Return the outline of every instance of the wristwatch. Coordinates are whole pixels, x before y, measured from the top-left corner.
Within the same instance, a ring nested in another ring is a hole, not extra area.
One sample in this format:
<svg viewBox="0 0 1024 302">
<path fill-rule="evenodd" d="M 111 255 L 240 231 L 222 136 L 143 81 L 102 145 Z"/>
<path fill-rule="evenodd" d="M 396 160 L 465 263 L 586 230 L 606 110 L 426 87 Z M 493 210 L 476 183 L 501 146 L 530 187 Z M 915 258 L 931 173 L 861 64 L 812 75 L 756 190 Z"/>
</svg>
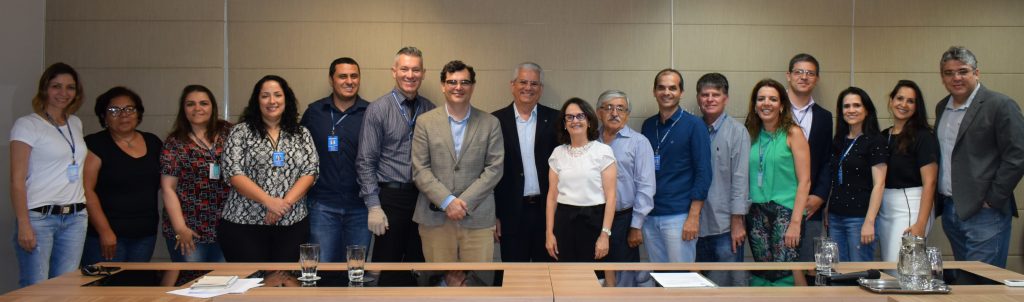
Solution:
<svg viewBox="0 0 1024 302">
<path fill-rule="evenodd" d="M 610 237 L 611 237 L 612 233 L 612 231 L 608 228 L 602 228 L 601 231 L 602 232 L 606 234 Z"/>
</svg>

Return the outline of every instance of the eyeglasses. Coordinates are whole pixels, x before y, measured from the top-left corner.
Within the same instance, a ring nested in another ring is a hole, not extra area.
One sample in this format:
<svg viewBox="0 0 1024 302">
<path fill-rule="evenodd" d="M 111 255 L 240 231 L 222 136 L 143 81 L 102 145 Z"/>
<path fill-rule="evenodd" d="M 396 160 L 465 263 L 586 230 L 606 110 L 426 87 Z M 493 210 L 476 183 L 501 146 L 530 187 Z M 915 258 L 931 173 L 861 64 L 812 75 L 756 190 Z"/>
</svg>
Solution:
<svg viewBox="0 0 1024 302">
<path fill-rule="evenodd" d="M 791 71 L 791 74 L 797 77 L 800 77 L 805 75 L 809 77 L 816 77 L 819 73 L 816 71 L 801 69 L 796 69 Z"/>
<path fill-rule="evenodd" d="M 542 84 L 538 81 L 520 80 L 516 80 L 515 83 L 521 86 L 536 87 L 542 86 L 540 85 Z"/>
<path fill-rule="evenodd" d="M 111 106 L 105 110 L 113 117 L 117 117 L 126 116 L 124 117 L 135 115 L 137 111 L 136 107 L 132 106 L 119 107 Z"/>
<path fill-rule="evenodd" d="M 972 73 L 973 71 L 972 69 L 964 68 L 963 69 L 955 70 L 943 70 L 942 72 L 942 76 L 944 77 L 951 78 L 957 76 L 961 77 L 965 77 Z"/>
<path fill-rule="evenodd" d="M 474 82 L 470 80 L 446 80 L 445 83 L 448 86 L 452 87 L 456 87 L 461 84 L 461 86 L 466 87 L 470 87 L 474 85 Z"/>
<path fill-rule="evenodd" d="M 607 111 L 616 112 L 628 112 L 629 110 L 625 106 L 619 105 L 614 105 L 608 104 L 610 105 L 604 105 L 599 107 L 599 109 Z"/>
<path fill-rule="evenodd" d="M 581 121 L 585 121 L 587 120 L 587 116 L 583 113 L 579 113 L 577 114 L 565 114 L 564 118 L 566 122 L 572 122 L 575 120 Z"/>
</svg>

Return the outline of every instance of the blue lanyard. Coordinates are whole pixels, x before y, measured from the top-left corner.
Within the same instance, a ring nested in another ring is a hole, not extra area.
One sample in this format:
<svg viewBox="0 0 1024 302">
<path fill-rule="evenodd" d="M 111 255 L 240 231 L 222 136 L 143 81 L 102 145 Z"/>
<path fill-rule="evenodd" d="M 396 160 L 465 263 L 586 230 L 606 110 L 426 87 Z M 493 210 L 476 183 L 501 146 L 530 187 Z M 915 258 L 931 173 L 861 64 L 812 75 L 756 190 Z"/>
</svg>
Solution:
<svg viewBox="0 0 1024 302">
<path fill-rule="evenodd" d="M 65 118 L 65 123 L 67 128 L 68 128 L 70 139 L 64 135 L 63 131 L 59 127 L 49 114 L 45 113 L 47 119 L 57 130 L 60 134 L 63 139 L 67 142 L 70 147 L 71 151 L 71 156 L 72 164 L 76 164 L 75 156 L 76 150 L 76 144 L 73 136 L 73 132 L 70 127 L 70 123 L 66 115 Z"/>
<path fill-rule="evenodd" d="M 331 134 L 329 135 L 334 136 L 335 134 L 335 129 L 349 114 L 350 113 L 346 113 L 336 122 L 334 122 L 334 116 L 333 109 L 329 109 L 330 113 L 333 124 L 331 128 Z"/>
<path fill-rule="evenodd" d="M 419 110 L 418 105 L 414 110 L 414 114 L 412 118 L 409 117 L 407 112 L 397 96 L 393 90 L 392 92 L 393 97 L 402 115 L 407 121 L 407 123 L 410 129 L 414 128 L 416 120 L 419 115 Z"/>
<path fill-rule="evenodd" d="M 759 165 L 758 170 L 761 174 L 765 170 L 766 164 L 765 162 L 766 148 L 769 147 L 772 142 L 776 137 L 770 134 L 768 135 L 769 139 L 763 144 L 758 144 L 759 150 L 758 148 L 759 154 Z M 762 131 L 766 131 L 763 128 Z"/>
<path fill-rule="evenodd" d="M 669 135 L 671 131 L 682 117 L 680 116 L 681 117 L 677 118 L 669 128 L 665 135 L 666 136 L 661 136 L 660 133 L 660 127 L 656 126 L 656 134 L 660 139 L 657 147 L 654 154 L 659 155 L 660 153 L 660 147 L 663 145 L 664 141 Z M 677 108 L 677 110 L 682 110 L 678 108 Z"/>
<path fill-rule="evenodd" d="M 838 163 L 838 182 L 841 186 L 843 183 L 843 163 L 845 160 L 848 154 L 859 138 L 860 136 L 859 134 L 858 136 L 854 138 L 852 142 L 850 143 L 841 156 Z"/>
</svg>

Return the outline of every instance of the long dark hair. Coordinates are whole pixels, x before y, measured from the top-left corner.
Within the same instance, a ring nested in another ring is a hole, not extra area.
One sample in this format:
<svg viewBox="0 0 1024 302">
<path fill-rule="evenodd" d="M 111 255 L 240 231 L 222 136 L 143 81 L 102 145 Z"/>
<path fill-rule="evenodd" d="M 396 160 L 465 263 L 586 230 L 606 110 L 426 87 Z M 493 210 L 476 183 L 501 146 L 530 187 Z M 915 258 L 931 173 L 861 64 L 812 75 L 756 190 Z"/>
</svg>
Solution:
<svg viewBox="0 0 1024 302">
<path fill-rule="evenodd" d="M 218 118 L 219 112 L 219 108 L 214 94 L 205 86 L 193 84 L 185 87 L 182 92 L 179 101 L 178 112 L 172 130 L 168 136 L 168 139 L 172 137 L 182 141 L 189 141 L 189 135 L 192 131 L 192 126 L 186 117 L 185 106 L 186 96 L 194 92 L 198 92 L 205 93 L 209 99 L 211 104 L 211 117 L 206 123 L 206 139 L 212 142 L 217 134 L 221 132 L 223 128 L 230 127 L 230 123 Z"/>
<path fill-rule="evenodd" d="M 579 107 L 586 117 L 588 125 L 587 132 L 587 140 L 592 141 L 598 139 L 598 119 L 596 114 L 592 107 L 585 101 L 577 97 L 573 97 L 566 101 L 561 108 L 559 119 L 560 124 L 563 129 L 558 131 L 557 139 L 560 144 L 571 144 L 571 140 L 570 135 L 567 130 L 567 124 L 565 120 L 565 116 L 567 107 L 572 104 L 575 104 Z"/>
<path fill-rule="evenodd" d="M 890 102 L 895 98 L 899 90 L 904 87 L 912 89 L 915 94 L 915 112 L 905 124 L 900 134 L 896 138 L 896 153 L 903 154 L 907 154 L 911 146 L 917 143 L 916 136 L 916 132 L 921 131 L 933 132 L 928 122 L 928 118 L 927 109 L 924 103 L 924 99 L 921 90 L 917 84 L 910 80 L 900 80 L 893 89 L 890 94 Z"/>
<path fill-rule="evenodd" d="M 850 131 L 850 126 L 846 120 L 842 118 L 843 102 L 844 98 L 848 95 L 857 95 L 860 99 L 867 113 L 863 122 L 862 129 L 862 134 L 867 136 L 874 135 L 878 135 L 880 132 L 877 116 L 877 111 L 867 92 L 860 88 L 851 86 L 841 92 L 837 98 L 836 113 L 840 116 L 836 120 L 836 132 L 834 138 L 834 146 L 833 150 L 837 152 L 842 152 L 846 144 L 845 141 Z"/>
<path fill-rule="evenodd" d="M 781 132 L 787 135 L 790 128 L 796 125 L 792 117 L 792 105 L 784 86 L 779 82 L 773 79 L 765 78 L 756 83 L 752 91 L 748 108 L 748 113 L 745 121 L 745 125 L 750 136 L 752 142 L 756 141 L 763 126 L 763 122 L 757 113 L 756 108 L 757 94 L 760 89 L 764 87 L 770 87 L 778 91 L 781 105 L 781 110 L 778 127 L 776 130 L 777 133 Z"/>
<path fill-rule="evenodd" d="M 266 75 L 255 84 L 248 103 L 239 119 L 239 123 L 246 123 L 252 132 L 259 133 L 261 137 L 266 138 L 268 137 L 266 126 L 262 118 L 259 102 L 259 97 L 263 84 L 268 81 L 276 81 L 281 87 L 285 97 L 284 111 L 279 125 L 282 131 L 291 134 L 299 134 L 301 130 L 299 122 L 297 104 L 297 99 L 293 91 L 287 83 L 282 77 L 274 75 Z"/>
</svg>

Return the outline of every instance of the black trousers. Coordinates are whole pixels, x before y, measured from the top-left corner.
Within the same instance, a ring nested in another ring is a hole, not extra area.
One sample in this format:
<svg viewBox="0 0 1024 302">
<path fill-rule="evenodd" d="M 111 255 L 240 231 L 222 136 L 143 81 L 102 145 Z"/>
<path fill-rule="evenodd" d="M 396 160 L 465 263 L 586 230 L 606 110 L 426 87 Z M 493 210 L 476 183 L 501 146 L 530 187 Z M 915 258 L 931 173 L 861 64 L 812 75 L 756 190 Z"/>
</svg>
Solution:
<svg viewBox="0 0 1024 302">
<path fill-rule="evenodd" d="M 628 246 L 628 235 L 633 213 L 632 209 L 625 209 L 615 213 L 611 230 L 612 234 L 610 238 L 609 252 L 604 261 L 611 262 L 640 262 L 639 246 L 632 248 Z"/>
<path fill-rule="evenodd" d="M 220 220 L 217 228 L 218 240 L 225 258 L 226 262 L 297 262 L 299 258 L 299 245 L 309 242 L 309 233 L 310 229 L 308 217 L 290 226 L 279 226 L 238 224 L 222 219 Z"/>
<path fill-rule="evenodd" d="M 375 236 L 372 259 L 373 262 L 424 262 L 421 239 L 419 235 L 418 226 L 412 219 L 419 192 L 416 188 L 390 188 L 381 186 L 379 196 L 381 206 L 387 217 L 389 227 L 383 236 Z"/>
<path fill-rule="evenodd" d="M 601 260 L 594 259 L 595 245 L 601 231 L 605 208 L 605 204 L 583 207 L 562 204 L 558 204 L 554 216 L 554 234 L 556 238 L 559 253 L 558 262 L 597 262 Z"/>
<path fill-rule="evenodd" d="M 524 199 L 523 212 L 518 221 L 502 221 L 502 231 L 500 242 L 501 262 L 553 262 L 554 260 L 549 256 L 545 247 L 545 227 L 546 222 L 545 213 L 546 201 L 542 198 L 535 198 L 528 201 Z"/>
</svg>

